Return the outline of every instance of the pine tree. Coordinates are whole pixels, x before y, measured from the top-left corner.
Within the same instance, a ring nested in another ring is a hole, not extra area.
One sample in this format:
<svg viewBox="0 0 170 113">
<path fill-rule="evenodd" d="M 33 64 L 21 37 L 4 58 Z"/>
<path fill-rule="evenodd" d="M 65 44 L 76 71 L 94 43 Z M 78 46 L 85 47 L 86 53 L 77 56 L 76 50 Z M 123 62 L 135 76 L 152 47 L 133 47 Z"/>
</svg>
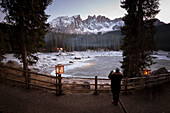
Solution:
<svg viewBox="0 0 170 113">
<path fill-rule="evenodd" d="M 12 26 L 8 25 L 4 24 L 5 23 L 0 23 L 0 62 L 5 58 L 4 55 L 6 52 L 10 52 L 11 50 L 10 41 L 9 41 L 10 31 L 10 27 Z M 9 33 L 7 33 L 8 31 Z"/>
<path fill-rule="evenodd" d="M 0 23 L 0 62 L 6 57 L 2 56 L 5 54 L 5 38 L 4 40 L 5 36 L 3 32 L 2 25 Z"/>
<path fill-rule="evenodd" d="M 123 59 L 121 68 L 123 69 L 123 73 L 129 77 L 133 77 L 141 74 L 141 70 L 142 72 L 143 68 L 150 67 L 154 62 L 153 63 L 153 58 L 151 55 L 155 49 L 154 39 L 155 29 L 153 25 L 155 15 L 159 12 L 158 7 L 159 9 L 159 0 L 125 0 L 124 2 L 123 0 L 121 7 L 128 11 L 127 12 L 127 13 L 123 19 L 125 23 L 125 25 L 121 30 L 122 34 L 125 36 L 123 40 L 123 45 L 121 48 L 123 51 Z"/>
<path fill-rule="evenodd" d="M 5 18 L 8 23 L 9 24 L 14 26 L 17 35 L 13 36 L 11 40 L 14 40 L 13 46 L 13 51 L 15 54 L 17 58 L 22 59 L 23 65 L 23 69 L 26 70 L 27 70 L 29 64 L 35 63 L 38 60 L 37 57 L 32 55 L 32 53 L 34 53 L 38 51 L 45 43 L 44 40 L 44 36 L 46 32 L 47 24 L 45 23 L 48 17 L 49 16 L 45 14 L 45 10 L 47 7 L 52 1 L 50 0 L 2 0 L 0 4 L 0 5 L 3 9 L 3 12 L 7 14 L 6 15 Z"/>
</svg>

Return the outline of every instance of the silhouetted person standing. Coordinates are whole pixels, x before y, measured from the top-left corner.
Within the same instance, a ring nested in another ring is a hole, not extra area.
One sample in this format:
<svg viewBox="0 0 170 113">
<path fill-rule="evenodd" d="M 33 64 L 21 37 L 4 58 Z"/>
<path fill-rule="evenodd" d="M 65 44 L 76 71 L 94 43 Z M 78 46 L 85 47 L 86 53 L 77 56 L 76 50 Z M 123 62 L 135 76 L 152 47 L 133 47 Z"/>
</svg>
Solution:
<svg viewBox="0 0 170 113">
<path fill-rule="evenodd" d="M 118 71 L 120 71 L 119 68 L 116 68 L 116 72 L 113 72 L 113 70 L 111 71 L 108 77 L 110 80 L 111 78 L 111 86 L 113 97 L 112 103 L 115 103 L 113 104 L 118 105 L 119 97 L 120 90 L 121 88 L 121 83 L 120 85 L 121 81 L 122 77 L 123 79 L 123 75 Z"/>
</svg>

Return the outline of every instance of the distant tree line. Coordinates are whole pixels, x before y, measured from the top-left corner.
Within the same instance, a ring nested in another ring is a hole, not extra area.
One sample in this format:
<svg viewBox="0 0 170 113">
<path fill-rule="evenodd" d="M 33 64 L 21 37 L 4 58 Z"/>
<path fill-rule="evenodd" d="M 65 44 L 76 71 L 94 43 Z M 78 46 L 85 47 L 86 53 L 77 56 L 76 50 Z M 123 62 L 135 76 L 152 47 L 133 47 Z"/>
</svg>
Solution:
<svg viewBox="0 0 170 113">
<path fill-rule="evenodd" d="M 47 52 L 53 52 L 57 51 L 57 48 L 60 47 L 64 48 L 65 51 L 80 51 L 89 49 L 94 50 L 104 49 L 107 50 L 120 50 L 120 46 L 121 46 L 123 42 L 122 43 L 123 36 L 121 35 L 121 31 L 114 31 L 103 34 L 99 33 L 95 35 L 96 34 L 86 35 L 67 34 L 55 33 L 49 31 L 45 36 L 45 41 L 46 43 L 44 47 L 45 48 Z M 0 58 L 2 61 L 3 54 L 7 52 L 10 53 L 13 51 L 15 51 L 15 43 L 16 39 L 14 38 L 16 34 L 14 27 L 1 23 L 0 24 L 0 52 Z M 168 51 L 170 51 L 170 31 L 169 33 L 170 28 L 170 24 L 166 24 L 166 25 L 157 26 L 156 28 L 155 41 L 157 48 L 158 49 Z M 42 49 L 40 49 L 36 51 L 42 51 Z"/>
<path fill-rule="evenodd" d="M 157 32 L 155 36 L 155 41 L 157 48 L 162 50 L 169 51 L 170 51 L 170 31 L 169 33 L 170 29 L 170 24 L 164 24 L 166 25 L 157 26 L 156 28 Z"/>
<path fill-rule="evenodd" d="M 45 48 L 47 52 L 53 52 L 57 51 L 57 48 L 61 47 L 66 51 L 80 51 L 89 49 L 94 50 L 104 49 L 107 50 L 120 50 L 120 46 L 123 44 L 123 40 L 122 39 L 124 38 L 120 30 L 118 31 L 114 31 L 108 32 L 104 34 L 99 33 L 97 34 L 82 35 L 72 34 L 67 34 L 55 33 L 50 31 L 46 34 L 45 39 L 46 44 Z M 158 50 L 163 50 L 170 51 L 170 32 L 168 32 L 170 29 L 170 24 L 164 24 L 166 25 L 161 25 L 156 27 L 155 42 Z"/>
<path fill-rule="evenodd" d="M 94 34 L 87 35 L 89 34 L 84 35 L 72 34 L 68 34 L 54 33 L 50 31 L 46 34 L 45 38 L 46 44 L 46 46 L 45 47 L 47 51 L 51 51 L 49 52 L 55 51 L 60 47 L 62 48 L 66 51 L 80 51 L 89 49 L 94 50 L 102 49 L 109 50 L 120 50 L 120 46 L 122 43 L 122 39 L 120 39 L 124 37 L 120 34 L 120 31 L 114 32 L 110 32 L 103 34 L 100 33 L 96 35 Z"/>
</svg>

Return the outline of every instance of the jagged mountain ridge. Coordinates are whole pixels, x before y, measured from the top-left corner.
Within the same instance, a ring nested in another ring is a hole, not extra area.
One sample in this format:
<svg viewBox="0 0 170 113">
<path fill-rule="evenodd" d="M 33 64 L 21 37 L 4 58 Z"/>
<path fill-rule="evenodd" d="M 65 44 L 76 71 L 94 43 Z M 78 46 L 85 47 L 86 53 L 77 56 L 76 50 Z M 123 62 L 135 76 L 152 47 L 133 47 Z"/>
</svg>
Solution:
<svg viewBox="0 0 170 113">
<path fill-rule="evenodd" d="M 66 16 L 62 16 L 58 17 L 50 22 L 49 21 L 51 31 L 56 32 L 71 34 L 96 34 L 100 32 L 103 33 L 107 33 L 105 32 L 120 30 L 120 27 L 124 26 L 124 22 L 123 22 L 122 18 L 117 18 L 113 20 L 110 20 L 109 18 L 100 15 L 96 17 L 95 15 L 93 16 L 88 16 L 88 18 L 84 20 L 81 19 L 80 15 L 76 15 L 71 17 Z M 156 19 L 154 25 L 157 26 L 163 25 L 166 24 L 158 19 Z"/>
<path fill-rule="evenodd" d="M 95 15 L 93 16 L 88 16 L 88 18 L 84 20 L 81 19 L 80 15 L 76 15 L 71 17 L 65 16 L 58 17 L 50 22 L 49 21 L 50 27 L 50 29 L 54 32 L 66 33 L 71 34 L 92 34 L 90 33 L 98 34 L 96 33 L 100 32 L 104 33 L 110 31 L 120 30 L 120 27 L 124 26 L 124 21 L 123 23 L 122 18 L 117 18 L 113 20 L 110 20 L 110 19 L 100 15 L 96 17 Z"/>
</svg>

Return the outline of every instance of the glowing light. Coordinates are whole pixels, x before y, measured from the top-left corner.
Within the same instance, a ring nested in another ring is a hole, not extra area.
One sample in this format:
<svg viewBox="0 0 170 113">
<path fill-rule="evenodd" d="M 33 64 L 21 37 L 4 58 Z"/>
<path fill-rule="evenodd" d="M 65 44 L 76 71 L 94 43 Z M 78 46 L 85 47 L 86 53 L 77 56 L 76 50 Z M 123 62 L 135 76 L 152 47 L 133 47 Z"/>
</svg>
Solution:
<svg viewBox="0 0 170 113">
<path fill-rule="evenodd" d="M 59 64 L 57 65 L 56 66 L 56 73 L 59 74 L 64 73 L 64 65 Z"/>
<path fill-rule="evenodd" d="M 148 69 L 144 69 L 143 72 L 144 75 L 150 75 L 150 70 Z"/>
</svg>

